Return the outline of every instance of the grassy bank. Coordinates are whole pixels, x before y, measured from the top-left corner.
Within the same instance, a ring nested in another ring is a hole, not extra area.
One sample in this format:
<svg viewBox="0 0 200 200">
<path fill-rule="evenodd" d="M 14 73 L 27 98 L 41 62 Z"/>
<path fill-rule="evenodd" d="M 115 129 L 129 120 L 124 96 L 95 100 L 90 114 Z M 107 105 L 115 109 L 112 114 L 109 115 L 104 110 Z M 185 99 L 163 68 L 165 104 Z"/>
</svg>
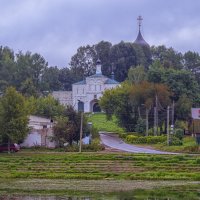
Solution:
<svg viewBox="0 0 200 200">
<path fill-rule="evenodd" d="M 0 154 L 0 178 L 5 179 L 35 178 L 50 179 L 66 179 L 99 180 L 109 179 L 110 180 L 189 180 L 200 181 L 200 156 L 178 155 L 153 155 L 131 154 L 116 154 L 94 153 L 60 153 L 46 152 L 42 153 L 20 152 L 18 153 L 9 155 L 5 154 Z"/>
<path fill-rule="evenodd" d="M 95 113 L 97 114 L 93 114 L 89 117 L 88 121 L 92 122 L 93 126 L 94 127 L 99 131 L 113 132 L 120 133 L 124 132 L 122 128 L 120 128 L 117 124 L 116 118 L 114 116 L 112 120 L 108 120 L 106 119 L 106 115 L 103 113 Z"/>
</svg>

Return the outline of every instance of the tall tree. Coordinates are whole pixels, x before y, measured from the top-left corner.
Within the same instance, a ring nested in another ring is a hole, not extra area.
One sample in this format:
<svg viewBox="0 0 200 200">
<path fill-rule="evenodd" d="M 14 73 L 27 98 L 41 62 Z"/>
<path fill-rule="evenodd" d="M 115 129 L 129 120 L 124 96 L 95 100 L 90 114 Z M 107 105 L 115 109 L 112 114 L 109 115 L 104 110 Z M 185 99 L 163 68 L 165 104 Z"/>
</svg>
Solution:
<svg viewBox="0 0 200 200">
<path fill-rule="evenodd" d="M 137 66 L 135 67 L 131 67 L 128 72 L 128 81 L 129 81 L 134 84 L 138 84 L 147 79 L 146 78 L 147 75 L 145 71 L 143 66 Z"/>
<path fill-rule="evenodd" d="M 27 52 L 24 54 L 21 52 L 19 52 L 16 56 L 17 74 L 16 72 L 15 83 L 18 89 L 20 88 L 22 83 L 27 79 L 31 79 L 34 85 L 38 91 L 40 91 L 41 83 L 41 78 L 48 64 L 42 56 L 36 53 L 35 54 L 31 54 L 31 52 Z"/>
<path fill-rule="evenodd" d="M 13 84 L 14 77 L 16 72 L 15 58 L 13 50 L 12 50 L 8 47 L 4 47 L 0 46 L 0 89 L 1 91 L 5 91 L 5 89 L 9 86 Z"/>
<path fill-rule="evenodd" d="M 27 134 L 28 132 L 28 114 L 29 114 L 25 98 L 12 87 L 9 87 L 2 98 L 0 103 L 1 107 L 0 120 L 0 134 L 3 140 L 8 142 L 8 146 L 11 142 L 19 142 L 23 140 Z"/>
<path fill-rule="evenodd" d="M 113 45 L 110 51 L 110 62 L 114 64 L 115 71 L 114 69 L 116 80 L 120 81 L 120 82 L 125 80 L 127 77 L 129 68 L 132 66 L 136 66 L 136 52 L 132 44 L 133 43 L 126 43 L 122 41 L 119 44 Z"/>
<path fill-rule="evenodd" d="M 153 61 L 154 61 L 158 60 L 164 67 L 165 68 L 174 67 L 172 68 L 178 69 L 182 69 L 183 67 L 183 55 L 179 52 L 175 51 L 172 47 L 170 48 L 168 48 L 163 45 L 161 46 L 157 46 L 159 47 L 153 46 L 151 48 L 152 57 Z"/>
<path fill-rule="evenodd" d="M 57 122 L 54 128 L 54 132 L 55 136 L 54 139 L 58 144 L 61 148 L 67 141 L 69 144 L 70 145 L 72 145 L 73 141 L 76 142 L 78 142 L 80 138 L 80 130 L 81 118 L 81 114 L 75 111 L 73 107 L 72 106 L 68 106 L 65 111 L 63 116 L 58 117 L 56 121 L 58 121 Z M 87 125 L 86 119 L 84 116 L 83 125 L 83 132 L 85 132 Z"/>
</svg>

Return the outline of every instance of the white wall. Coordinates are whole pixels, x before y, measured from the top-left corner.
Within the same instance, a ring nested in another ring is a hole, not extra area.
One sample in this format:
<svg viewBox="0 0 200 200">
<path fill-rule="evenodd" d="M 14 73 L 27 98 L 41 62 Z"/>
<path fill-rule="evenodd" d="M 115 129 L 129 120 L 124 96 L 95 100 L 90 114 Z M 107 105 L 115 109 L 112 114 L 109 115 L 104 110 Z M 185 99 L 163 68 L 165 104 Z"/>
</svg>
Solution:
<svg viewBox="0 0 200 200">
<path fill-rule="evenodd" d="M 20 145 L 24 147 L 28 147 L 41 146 L 41 134 L 39 132 L 35 131 L 30 133 L 29 133 L 23 143 L 21 144 Z"/>
</svg>

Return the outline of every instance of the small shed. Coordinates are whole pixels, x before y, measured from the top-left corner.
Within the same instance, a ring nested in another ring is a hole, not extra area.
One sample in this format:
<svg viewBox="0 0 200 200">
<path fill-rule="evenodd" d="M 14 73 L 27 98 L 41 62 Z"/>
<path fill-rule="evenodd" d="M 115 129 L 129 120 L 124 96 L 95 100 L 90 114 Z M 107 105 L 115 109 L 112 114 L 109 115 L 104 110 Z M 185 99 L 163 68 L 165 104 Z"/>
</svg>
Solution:
<svg viewBox="0 0 200 200">
<path fill-rule="evenodd" d="M 52 141 L 53 133 L 53 122 L 51 119 L 42 117 L 36 116 L 31 115 L 29 118 L 29 125 L 30 131 L 24 141 L 24 142 L 20 145 L 24 147 L 28 147 L 41 146 L 51 148 L 55 148 L 56 144 Z"/>
</svg>

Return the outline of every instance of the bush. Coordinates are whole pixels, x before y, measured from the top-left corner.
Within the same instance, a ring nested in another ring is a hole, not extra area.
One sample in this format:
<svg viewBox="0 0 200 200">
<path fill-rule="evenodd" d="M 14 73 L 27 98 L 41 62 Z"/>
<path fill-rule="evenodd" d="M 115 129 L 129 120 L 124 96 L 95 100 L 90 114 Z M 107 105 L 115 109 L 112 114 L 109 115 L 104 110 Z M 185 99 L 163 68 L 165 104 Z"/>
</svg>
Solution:
<svg viewBox="0 0 200 200">
<path fill-rule="evenodd" d="M 139 133 L 142 133 L 144 135 L 146 129 L 145 120 L 141 118 L 139 118 L 135 127 L 135 131 Z"/>
<path fill-rule="evenodd" d="M 183 145 L 183 144 L 182 140 L 181 140 L 175 136 L 173 137 L 172 138 L 170 142 L 170 145 L 175 146 L 179 146 Z"/>
<path fill-rule="evenodd" d="M 66 152 L 78 152 L 79 150 L 79 145 L 75 144 L 71 145 L 69 145 L 64 148 Z"/>
<path fill-rule="evenodd" d="M 166 136 L 164 135 L 160 136 L 147 136 L 147 143 L 149 144 L 153 144 L 162 143 L 166 141 Z"/>
<path fill-rule="evenodd" d="M 119 137 L 123 139 L 126 139 L 127 135 L 127 133 L 119 133 Z"/>
<path fill-rule="evenodd" d="M 98 138 L 99 136 L 99 132 L 97 128 L 93 126 L 92 125 L 91 132 L 92 138 Z"/>
<path fill-rule="evenodd" d="M 129 143 L 136 143 L 136 142 L 138 138 L 138 136 L 133 135 L 129 135 L 126 137 L 126 141 Z"/>
<path fill-rule="evenodd" d="M 162 135 L 163 136 L 141 136 L 129 135 L 126 137 L 126 141 L 130 143 L 137 144 L 153 144 L 162 143 L 166 141 L 166 136 Z"/>
<path fill-rule="evenodd" d="M 100 140 L 98 139 L 93 139 L 91 143 L 92 144 L 83 145 L 83 151 L 100 151 L 104 150 L 104 146 L 100 144 Z"/>
<path fill-rule="evenodd" d="M 183 129 L 176 129 L 174 136 L 180 140 L 182 140 L 184 136 L 184 133 Z"/>
</svg>

